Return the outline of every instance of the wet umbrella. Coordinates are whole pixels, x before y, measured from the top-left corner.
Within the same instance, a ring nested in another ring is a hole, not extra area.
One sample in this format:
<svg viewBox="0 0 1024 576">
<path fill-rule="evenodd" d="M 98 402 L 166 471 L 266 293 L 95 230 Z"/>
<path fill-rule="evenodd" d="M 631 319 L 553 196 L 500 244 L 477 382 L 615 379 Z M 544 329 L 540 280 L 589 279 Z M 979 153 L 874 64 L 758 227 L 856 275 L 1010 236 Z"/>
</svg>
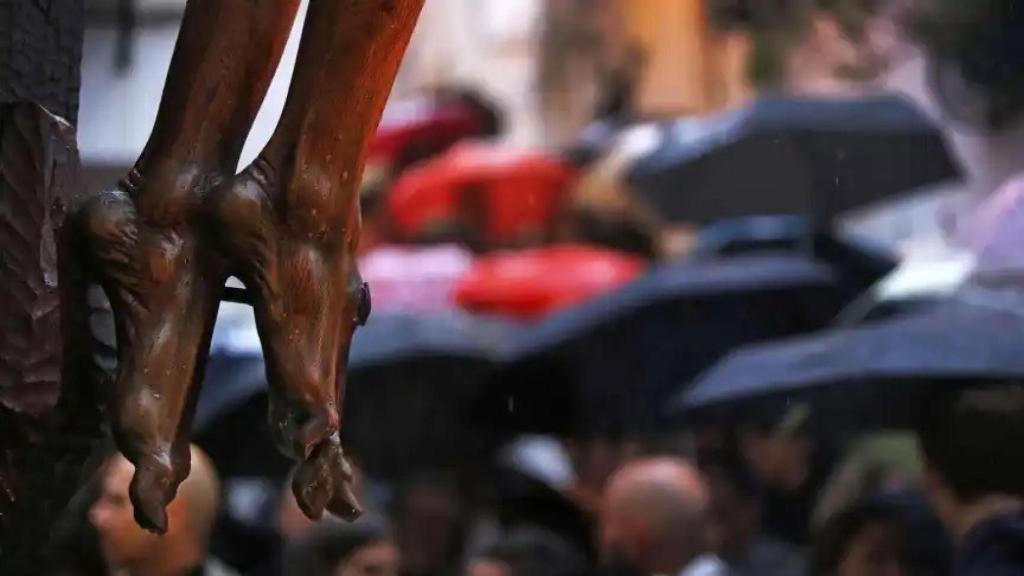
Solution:
<svg viewBox="0 0 1024 576">
<path fill-rule="evenodd" d="M 454 311 L 444 311 L 434 314 L 379 314 L 358 331 L 351 348 L 349 363 L 349 370 L 356 372 L 378 369 L 416 358 L 472 359 L 488 362 L 495 360 L 506 340 L 516 333 L 517 324 L 493 318 L 465 314 Z"/>
<path fill-rule="evenodd" d="M 840 213 L 927 185 L 958 178 L 958 170 L 939 128 L 907 101 L 891 95 L 851 100 L 829 100 L 776 97 L 763 97 L 747 107 L 715 118 L 678 121 L 660 147 L 634 163 L 628 178 L 633 188 L 665 217 L 674 221 L 712 221 L 733 216 L 789 213 L 808 214 L 824 222 Z"/>
<path fill-rule="evenodd" d="M 613 433 L 655 426 L 663 404 L 679 381 L 690 379 L 720 356 L 739 344 L 815 330 L 827 324 L 845 304 L 833 272 L 828 266 L 798 255 L 759 255 L 670 264 L 659 267 L 617 291 L 553 315 L 527 330 L 509 354 L 510 364 L 497 385 L 490 389 L 494 417 L 517 429 L 543 430 L 575 428 Z"/>
<path fill-rule="evenodd" d="M 768 412 L 806 400 L 830 426 L 842 421 L 861 426 L 904 425 L 914 418 L 921 392 L 931 385 L 995 382 L 1024 377 L 1024 360 L 1019 343 L 1024 340 L 1024 303 L 1019 292 L 972 286 L 949 298 L 883 320 L 854 327 L 830 330 L 816 335 L 751 346 L 728 355 L 673 402 L 672 411 L 679 416 L 725 416 Z"/>
<path fill-rule="evenodd" d="M 370 473 L 377 476 L 395 477 L 412 470 L 443 466 L 456 466 L 475 461 L 492 446 L 494 439 L 467 414 L 494 370 L 501 349 L 518 334 L 518 325 L 505 321 L 455 313 L 433 316 L 398 315 L 371 320 L 353 343 L 350 365 L 350 380 L 343 417 L 343 440 Z"/>
<path fill-rule="evenodd" d="M 193 425 L 193 441 L 207 452 L 221 475 L 227 479 L 228 488 L 234 478 L 258 478 L 269 479 L 271 484 L 281 486 L 294 463 L 278 452 L 267 425 L 268 403 L 264 361 L 260 355 L 235 355 L 215 351 L 209 359 Z"/>
<path fill-rule="evenodd" d="M 788 215 L 784 216 L 757 216 L 723 220 L 701 228 L 694 251 L 698 257 L 713 257 L 783 250 L 804 255 L 832 266 L 842 286 L 849 288 L 848 297 L 853 299 L 897 268 L 897 257 L 888 251 L 830 228 L 818 226 L 808 217 Z"/>
<path fill-rule="evenodd" d="M 377 314 L 357 332 L 351 348 L 342 435 L 344 445 L 372 476 L 393 476 L 427 465 L 457 464 L 488 448 L 490 439 L 478 430 L 471 430 L 467 404 L 477 396 L 497 362 L 500 347 L 517 332 L 516 324 L 452 312 L 432 315 L 412 314 Z M 278 466 L 279 459 L 265 431 L 267 398 L 262 358 L 246 353 L 246 333 L 235 334 L 236 346 L 223 348 L 211 358 L 196 420 L 198 442 L 209 450 L 218 466 L 227 465 L 227 475 L 283 475 L 287 469 Z"/>
</svg>

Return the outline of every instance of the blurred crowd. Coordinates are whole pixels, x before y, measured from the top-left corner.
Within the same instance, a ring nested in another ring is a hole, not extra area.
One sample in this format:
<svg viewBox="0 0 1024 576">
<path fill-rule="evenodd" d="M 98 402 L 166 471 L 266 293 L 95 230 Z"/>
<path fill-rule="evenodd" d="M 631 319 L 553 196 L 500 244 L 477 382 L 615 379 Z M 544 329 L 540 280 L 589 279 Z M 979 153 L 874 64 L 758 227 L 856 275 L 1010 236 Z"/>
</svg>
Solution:
<svg viewBox="0 0 1024 576">
<path fill-rule="evenodd" d="M 1024 333 L 1016 240 L 1024 229 L 1019 207 L 1024 185 L 1011 181 L 979 210 L 965 242 L 971 264 L 918 274 L 895 254 L 863 247 L 833 226 L 838 213 L 961 176 L 939 130 L 909 103 L 879 95 L 827 102 L 777 95 L 716 117 L 649 122 L 632 112 L 630 74 L 619 70 L 575 146 L 558 152 L 510 148 L 501 142 L 502 112 L 472 90 L 444 89 L 389 107 L 370 153 L 362 189 L 361 273 L 372 288 L 374 315 L 353 345 L 342 439 L 355 466 L 354 489 L 366 511 L 355 523 L 305 519 L 291 494 L 288 467 L 266 439 L 261 359 L 250 356 L 251 320 L 228 305 L 220 316 L 204 394 L 199 404 L 191 474 L 170 506 L 168 535 L 153 536 L 135 525 L 130 500 L 131 464 L 116 454 L 107 459 L 56 535 L 69 575 L 486 576 L 915 576 L 1024 574 L 1024 365 L 999 346 Z M 959 77 L 961 93 L 938 79 L 938 98 L 981 133 L 994 136 L 1019 120 L 1024 106 L 1024 11 L 1011 0 L 934 1 L 914 19 L 912 34 L 942 78 Z M 1004 322 L 980 327 L 919 316 L 978 306 L 979 297 Z M 780 378 L 771 362 L 728 370 L 758 353 L 788 360 L 785 369 L 815 386 Z M 744 351 L 751 342 L 797 336 L 819 339 L 788 347 Z M 859 350 L 852 336 L 901 329 L 887 344 Z M 920 338 L 948 338 L 953 354 Z"/>
<path fill-rule="evenodd" d="M 522 437 L 502 452 L 493 478 L 471 485 L 443 473 L 417 474 L 395 486 L 384 505 L 371 495 L 373 485 L 361 475 L 357 488 L 369 510 L 353 524 L 329 518 L 314 523 L 301 514 L 285 482 L 273 515 L 275 538 L 255 539 L 231 552 L 235 559 L 258 559 L 244 573 L 317 576 L 460 575 L 472 576 L 697 575 L 878 575 L 1019 574 L 1024 558 L 1024 467 L 1017 456 L 1024 433 L 1024 387 L 1006 386 L 957 391 L 934 398 L 916 432 L 925 457 L 916 463 L 904 437 L 877 436 L 861 441 L 838 466 L 825 466 L 818 461 L 830 457 L 801 430 L 744 429 L 731 450 L 712 443 L 685 455 L 610 439 L 561 442 L 547 436 Z M 170 531 L 162 538 L 144 531 L 135 523 L 128 497 L 133 466 L 117 454 L 102 465 L 96 492 L 84 515 L 92 527 L 67 541 L 70 574 L 186 574 L 229 575 L 238 573 L 211 553 L 219 547 L 216 522 L 221 483 L 210 459 L 198 448 L 192 448 L 192 472 L 169 509 Z"/>
</svg>

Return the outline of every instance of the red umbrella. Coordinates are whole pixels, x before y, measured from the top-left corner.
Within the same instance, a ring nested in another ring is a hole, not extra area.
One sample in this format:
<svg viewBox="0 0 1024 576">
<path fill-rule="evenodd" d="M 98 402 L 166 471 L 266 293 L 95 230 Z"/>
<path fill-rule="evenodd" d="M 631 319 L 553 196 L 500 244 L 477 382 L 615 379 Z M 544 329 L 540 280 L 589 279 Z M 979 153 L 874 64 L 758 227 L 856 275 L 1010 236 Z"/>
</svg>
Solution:
<svg viewBox="0 0 1024 576">
<path fill-rule="evenodd" d="M 456 286 L 455 297 L 458 304 L 468 310 L 532 319 L 572 306 L 590 298 L 613 290 L 633 280 L 643 272 L 646 263 L 642 259 L 615 251 L 580 245 L 560 245 L 522 251 L 501 253 L 478 259 Z"/>
<path fill-rule="evenodd" d="M 487 119 L 478 110 L 467 104 L 459 101 L 439 101 L 432 99 L 417 99 L 393 106 L 386 113 L 369 148 L 369 162 L 391 164 L 434 155 L 443 151 L 463 139 L 483 135 L 487 130 Z"/>
<path fill-rule="evenodd" d="M 559 209 L 566 189 L 575 176 L 573 169 L 561 161 L 536 152 L 515 150 L 495 145 L 476 143 L 458 145 L 437 159 L 407 172 L 396 183 L 388 197 L 389 211 L 400 232 L 407 237 L 417 237 L 434 227 L 461 221 L 469 223 L 478 228 L 483 240 L 498 245 L 515 241 L 531 233 L 547 230 Z"/>
</svg>

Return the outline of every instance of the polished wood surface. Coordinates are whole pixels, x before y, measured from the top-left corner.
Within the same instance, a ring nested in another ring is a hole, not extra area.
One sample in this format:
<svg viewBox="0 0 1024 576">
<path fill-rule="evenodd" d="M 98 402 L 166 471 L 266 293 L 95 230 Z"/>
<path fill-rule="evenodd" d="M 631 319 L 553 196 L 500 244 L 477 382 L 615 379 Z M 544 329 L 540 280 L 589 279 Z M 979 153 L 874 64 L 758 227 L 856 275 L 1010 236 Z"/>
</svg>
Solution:
<svg viewBox="0 0 1024 576">
<path fill-rule="evenodd" d="M 337 438 L 344 389 L 346 361 L 352 333 L 369 312 L 369 296 L 356 267 L 356 251 L 360 229 L 358 191 L 368 142 L 376 128 L 424 0 L 364 0 L 357 2 L 311 0 L 293 80 L 279 125 L 257 160 L 229 187 L 220 189 L 214 201 L 221 242 L 239 276 L 252 293 L 271 394 L 271 427 L 281 449 L 303 462 L 296 475 L 295 494 L 307 515 L 318 517 L 326 505 L 342 517 L 358 514 L 358 506 L 340 477 L 346 468 Z"/>
<path fill-rule="evenodd" d="M 304 512 L 316 518 L 326 507 L 348 517 L 359 513 L 346 481 L 350 475 L 337 436 L 348 346 L 352 333 L 368 312 L 368 295 L 354 263 L 359 230 L 358 186 L 368 140 L 375 129 L 424 0 L 311 0 L 292 84 L 282 118 L 269 144 L 252 166 L 235 175 L 239 155 L 277 64 L 297 8 L 297 0 L 192 0 L 188 3 L 154 131 L 136 166 L 117 189 L 91 198 L 75 218 L 92 268 L 110 298 L 116 321 L 120 364 L 112 396 L 113 427 L 119 448 L 137 466 L 130 493 L 139 523 L 159 533 L 166 529 L 165 507 L 188 472 L 188 433 L 219 302 L 229 275 L 241 277 L 252 297 L 267 364 L 272 403 L 271 426 L 282 450 L 299 461 L 295 491 Z"/>
</svg>

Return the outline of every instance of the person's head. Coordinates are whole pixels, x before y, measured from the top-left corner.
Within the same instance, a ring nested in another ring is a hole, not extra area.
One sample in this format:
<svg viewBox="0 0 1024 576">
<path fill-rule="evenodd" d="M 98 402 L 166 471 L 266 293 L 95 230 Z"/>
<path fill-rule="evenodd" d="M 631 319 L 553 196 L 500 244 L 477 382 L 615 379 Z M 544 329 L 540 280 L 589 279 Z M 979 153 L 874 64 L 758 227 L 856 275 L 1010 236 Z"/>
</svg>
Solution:
<svg viewBox="0 0 1024 576">
<path fill-rule="evenodd" d="M 177 495 L 167 508 L 168 520 L 167 533 L 162 537 L 143 530 L 135 521 L 133 508 L 129 498 L 129 487 L 135 467 L 119 453 L 112 456 L 101 469 L 99 494 L 89 513 L 90 521 L 98 533 L 103 557 L 108 567 L 133 573 L 136 567 L 167 563 L 185 567 L 202 562 L 219 507 L 220 497 L 220 482 L 212 463 L 200 449 L 192 446 L 190 475 L 178 488 Z"/>
<path fill-rule="evenodd" d="M 462 501 L 456 481 L 443 475 L 428 475 L 408 479 L 398 486 L 392 505 L 392 514 L 397 542 L 402 553 L 403 573 L 416 575 L 442 573 L 456 565 L 461 554 L 465 528 L 465 520 Z"/>
<path fill-rule="evenodd" d="M 751 472 L 737 456 L 726 454 L 711 454 L 701 458 L 701 473 L 708 486 L 710 498 L 710 506 L 708 520 L 708 542 L 711 549 L 722 558 L 727 559 L 744 556 L 760 531 L 760 489 Z"/>
<path fill-rule="evenodd" d="M 846 448 L 840 462 L 832 472 L 818 494 L 811 520 L 811 528 L 816 528 L 852 503 L 875 494 L 905 490 L 920 486 L 924 468 L 923 459 L 917 440 L 911 431 L 869 433 Z"/>
<path fill-rule="evenodd" d="M 1019 123 L 1024 113 L 1024 14 L 1017 0 L 918 0 L 909 18 L 911 32 L 928 57 L 930 86 L 946 112 L 958 120 L 995 133 Z"/>
<path fill-rule="evenodd" d="M 810 472 L 815 449 L 814 442 L 803 428 L 809 416 L 805 406 L 797 405 L 791 409 L 777 422 L 758 422 L 749 426 L 739 436 L 739 449 L 745 463 L 750 469 L 759 483 L 768 488 L 784 492 L 797 491 L 804 483 Z"/>
<path fill-rule="evenodd" d="M 578 484 L 599 493 L 603 491 L 609 478 L 626 462 L 636 457 L 641 451 L 640 443 L 617 434 L 589 433 L 580 434 L 566 441 L 565 446 L 573 467 Z"/>
<path fill-rule="evenodd" d="M 737 0 L 708 2 L 710 21 L 719 29 L 744 32 L 750 39 L 750 52 L 747 64 L 749 78 L 758 88 L 816 93 L 846 92 L 873 78 L 888 60 L 886 28 L 878 17 L 889 0 Z"/>
<path fill-rule="evenodd" d="M 708 494 L 697 470 L 685 460 L 668 458 L 635 461 L 625 466 L 612 476 L 605 491 L 601 519 L 601 551 L 604 562 L 620 563 L 648 573 L 674 573 L 680 570 L 703 552 L 704 523 L 708 507 Z"/>
<path fill-rule="evenodd" d="M 960 536 L 965 518 L 976 504 L 995 499 L 1024 501 L 1024 459 L 1020 448 L 1024 445 L 1024 385 L 1016 383 L 933 393 L 926 406 L 917 432 L 926 463 L 925 484 L 929 497 L 940 516 L 950 529 Z"/>
<path fill-rule="evenodd" d="M 498 542 L 475 556 L 468 566 L 465 576 L 582 576 L 588 573 L 588 564 L 582 553 L 575 549 L 558 535 L 545 530 L 533 528 L 519 528 L 513 530 Z"/>
<path fill-rule="evenodd" d="M 400 568 L 400 558 L 398 548 L 385 524 L 373 520 L 361 520 L 354 524 L 336 522 L 319 524 L 305 532 L 286 548 L 283 561 L 284 576 L 398 576 Z"/>
<path fill-rule="evenodd" d="M 951 558 L 948 542 L 938 521 L 920 497 L 912 494 L 875 495 L 858 501 L 827 520 L 815 534 L 810 555 L 810 576 L 941 576 L 948 573 Z"/>
</svg>

